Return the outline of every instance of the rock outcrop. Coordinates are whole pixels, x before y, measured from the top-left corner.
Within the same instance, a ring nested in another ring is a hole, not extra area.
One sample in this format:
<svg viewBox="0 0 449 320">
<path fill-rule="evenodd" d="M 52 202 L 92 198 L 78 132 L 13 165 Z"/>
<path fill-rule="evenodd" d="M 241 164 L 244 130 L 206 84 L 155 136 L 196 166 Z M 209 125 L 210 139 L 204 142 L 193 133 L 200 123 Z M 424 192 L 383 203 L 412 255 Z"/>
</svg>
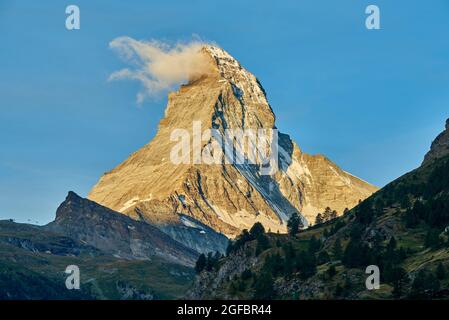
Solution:
<svg viewBox="0 0 449 320">
<path fill-rule="evenodd" d="M 449 119 L 446 120 L 445 130 L 437 136 L 431 145 L 430 151 L 426 154 L 424 159 L 423 164 L 424 165 L 431 162 L 436 159 L 443 157 L 449 154 Z"/>
<path fill-rule="evenodd" d="M 244 229 L 248 229 L 256 222 L 261 222 L 268 231 L 286 233 L 286 222 L 291 215 L 301 215 L 305 224 L 313 223 L 316 215 L 328 206 L 341 214 L 345 208 L 351 208 L 374 192 L 377 188 L 347 173 L 323 156 L 314 156 L 303 153 L 287 135 L 279 134 L 279 147 L 278 154 L 267 152 L 267 156 L 276 155 L 280 170 L 261 175 L 261 166 L 245 162 L 240 164 L 231 163 L 211 164 L 196 161 L 194 151 L 188 155 L 188 161 L 175 164 L 171 159 L 172 150 L 179 142 L 173 140 L 173 130 L 180 129 L 189 136 L 189 145 L 197 143 L 202 153 L 215 137 L 207 137 L 195 143 L 195 126 L 201 126 L 201 130 L 214 129 L 225 136 L 225 130 L 270 130 L 268 134 L 261 139 L 262 143 L 272 145 L 275 138 L 275 115 L 266 98 L 265 92 L 256 77 L 242 67 L 239 62 L 222 49 L 212 46 L 205 46 L 201 53 L 211 66 L 211 72 L 190 81 L 176 92 L 170 93 L 164 118 L 160 121 L 158 132 L 151 142 L 143 147 L 118 166 L 101 177 L 88 196 L 92 200 L 137 220 L 143 220 L 166 229 L 187 223 L 183 218 L 189 217 L 229 237 L 234 237 Z M 232 140 L 221 148 L 233 147 L 236 155 L 246 147 Z M 175 237 L 177 232 L 168 232 Z"/>
<path fill-rule="evenodd" d="M 154 256 L 158 256 L 175 263 L 189 266 L 193 266 L 199 253 L 176 241 L 155 227 L 143 222 L 134 220 L 124 215 L 102 206 L 94 202 L 80 197 L 73 192 L 69 192 L 66 199 L 57 210 L 55 220 L 44 227 L 45 230 L 61 234 L 99 249 L 103 252 L 125 259 L 140 259 L 147 260 Z"/>
</svg>

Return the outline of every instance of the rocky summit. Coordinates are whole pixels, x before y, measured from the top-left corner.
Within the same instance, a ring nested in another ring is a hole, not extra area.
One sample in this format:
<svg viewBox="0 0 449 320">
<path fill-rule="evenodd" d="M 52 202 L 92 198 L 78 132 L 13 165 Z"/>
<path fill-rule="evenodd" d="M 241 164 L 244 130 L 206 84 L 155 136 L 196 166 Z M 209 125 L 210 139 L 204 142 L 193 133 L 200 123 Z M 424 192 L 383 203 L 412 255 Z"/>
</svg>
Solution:
<svg viewBox="0 0 449 320">
<path fill-rule="evenodd" d="M 345 208 L 351 208 L 372 194 L 377 188 L 346 172 L 322 155 L 311 155 L 304 153 L 288 135 L 278 133 L 277 170 L 262 175 L 260 166 L 246 163 L 232 163 L 208 164 L 195 160 L 195 151 L 189 154 L 190 159 L 174 164 L 171 157 L 173 149 L 179 142 L 173 139 L 174 130 L 182 130 L 190 136 L 203 152 L 213 138 L 200 137 L 200 141 L 195 142 L 195 126 L 200 126 L 202 130 L 213 129 L 223 133 L 227 130 L 276 130 L 275 115 L 267 99 L 265 91 L 255 76 L 241 66 L 239 62 L 221 48 L 205 45 L 199 53 L 207 63 L 210 71 L 191 79 L 177 91 L 169 94 L 164 118 L 160 122 L 157 133 L 150 143 L 144 146 L 115 168 L 101 177 L 88 196 L 92 200 L 137 220 L 143 220 L 161 228 L 198 223 L 205 225 L 231 238 L 237 235 L 244 229 L 248 229 L 256 222 L 261 222 L 268 231 L 286 233 L 286 222 L 291 215 L 301 215 L 304 224 L 313 223 L 317 214 L 328 206 L 341 215 Z M 243 147 L 233 139 L 230 143 L 237 154 Z M 272 143 L 275 135 L 271 133 L 261 142 Z M 176 235 L 176 230 L 172 229 L 171 236 Z"/>
<path fill-rule="evenodd" d="M 423 163 L 424 165 L 429 163 L 436 159 L 443 157 L 449 154 L 449 119 L 447 119 L 446 122 L 445 126 L 445 130 L 437 136 L 433 142 L 432 142 L 430 150 L 425 156 Z"/>
</svg>

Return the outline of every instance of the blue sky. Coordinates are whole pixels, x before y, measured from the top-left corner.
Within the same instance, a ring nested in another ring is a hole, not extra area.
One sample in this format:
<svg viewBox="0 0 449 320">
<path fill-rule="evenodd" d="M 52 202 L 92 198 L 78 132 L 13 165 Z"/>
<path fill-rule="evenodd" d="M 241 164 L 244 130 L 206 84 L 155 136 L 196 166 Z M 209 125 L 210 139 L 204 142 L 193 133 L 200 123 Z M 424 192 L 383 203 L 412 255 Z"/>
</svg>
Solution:
<svg viewBox="0 0 449 320">
<path fill-rule="evenodd" d="M 108 171 L 152 138 L 166 103 L 165 95 L 137 106 L 135 97 L 140 88 L 140 83 L 128 81 L 107 82 L 111 73 L 124 67 L 123 62 L 108 47 L 109 42 L 118 36 L 169 41 L 186 41 L 197 35 L 206 40 L 215 42 L 229 52 L 261 80 L 277 118 L 277 125 L 282 132 L 289 133 L 306 153 L 323 153 L 344 169 L 372 183 L 381 186 L 419 165 L 433 138 L 443 129 L 445 120 L 449 115 L 449 2 L 445 0 L 421 1 L 355 1 L 351 0 L 257 1 L 133 1 L 132 5 L 123 1 L 17 1 L 1 0 L 0 5 L 0 147 L 0 218 L 46 223 L 53 219 L 56 208 L 71 189 L 84 197 L 104 171 Z M 65 7 L 70 4 L 79 5 L 81 12 L 81 30 L 71 31 L 65 29 Z M 365 29 L 365 7 L 370 4 L 379 5 L 381 12 L 381 30 L 374 31 Z"/>
</svg>

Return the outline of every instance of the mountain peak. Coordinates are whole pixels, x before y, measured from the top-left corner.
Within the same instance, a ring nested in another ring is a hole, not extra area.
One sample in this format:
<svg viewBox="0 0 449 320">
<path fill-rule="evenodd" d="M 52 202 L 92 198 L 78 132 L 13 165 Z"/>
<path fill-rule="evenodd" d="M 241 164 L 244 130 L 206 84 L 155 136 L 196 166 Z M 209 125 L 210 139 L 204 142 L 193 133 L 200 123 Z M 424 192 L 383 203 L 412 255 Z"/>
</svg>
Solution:
<svg viewBox="0 0 449 320">
<path fill-rule="evenodd" d="M 73 191 L 69 191 L 66 197 L 66 201 L 70 200 L 74 200 L 81 199 L 81 198 L 78 194 Z"/>
<path fill-rule="evenodd" d="M 220 71 L 229 70 L 239 71 L 243 69 L 239 62 L 225 50 L 217 46 L 210 45 L 206 45 L 202 47 L 201 51 L 213 59 L 213 63 L 218 67 Z"/>
<path fill-rule="evenodd" d="M 424 160 L 422 164 L 424 165 L 433 161 L 434 160 L 442 157 L 449 154 L 449 119 L 447 119 L 445 125 L 445 130 L 437 136 L 435 140 L 432 142 L 430 150 L 425 156 Z"/>
<path fill-rule="evenodd" d="M 206 45 L 202 48 L 202 52 L 212 58 L 214 66 L 216 67 L 222 80 L 221 81 L 225 80 L 232 84 L 235 95 L 243 102 L 251 100 L 254 102 L 260 103 L 268 105 L 268 100 L 267 102 L 265 91 L 256 77 L 250 72 L 241 66 L 240 62 L 222 48 L 211 45 Z"/>
<path fill-rule="evenodd" d="M 56 212 L 56 219 L 44 227 L 47 230 L 62 234 L 81 242 L 88 243 L 104 252 L 127 259 L 148 259 L 154 256 L 159 256 L 170 261 L 191 266 L 199 253 L 172 238 L 154 226 L 141 221 L 137 221 L 87 199 L 79 197 L 76 193 L 70 191 L 65 201 L 61 203 Z"/>
<path fill-rule="evenodd" d="M 89 199 L 136 219 L 141 219 L 157 225 L 182 224 L 186 215 L 230 237 L 236 236 L 244 229 L 250 229 L 256 221 L 262 223 L 267 230 L 285 232 L 288 218 L 293 215 L 298 215 L 313 223 L 316 215 L 328 206 L 341 214 L 346 207 L 351 208 L 378 189 L 339 169 L 334 163 L 301 152 L 298 146 L 285 134 L 277 133 L 274 113 L 267 100 L 265 92 L 257 78 L 226 51 L 215 46 L 205 45 L 200 50 L 210 62 L 213 72 L 192 80 L 177 91 L 170 93 L 164 117 L 161 121 L 156 135 L 151 142 L 133 154 L 121 164 L 103 176 L 89 194 Z M 200 159 L 213 139 L 205 137 L 198 143 L 193 140 L 195 136 L 201 136 L 208 129 L 214 129 L 224 135 L 231 132 L 269 132 L 262 136 L 257 136 L 257 145 L 254 141 L 239 141 L 234 139 L 223 148 L 233 149 L 232 153 L 257 152 L 257 147 L 262 144 L 270 146 L 279 144 L 279 152 L 273 156 L 279 160 L 279 169 L 263 175 L 259 171 L 260 166 L 240 163 L 223 161 L 223 155 L 218 155 L 219 163 L 207 164 Z M 182 162 L 171 161 L 174 148 L 180 145 L 172 135 L 182 131 L 189 151 L 184 154 Z M 192 152 L 192 148 L 199 148 L 198 152 Z"/>
</svg>

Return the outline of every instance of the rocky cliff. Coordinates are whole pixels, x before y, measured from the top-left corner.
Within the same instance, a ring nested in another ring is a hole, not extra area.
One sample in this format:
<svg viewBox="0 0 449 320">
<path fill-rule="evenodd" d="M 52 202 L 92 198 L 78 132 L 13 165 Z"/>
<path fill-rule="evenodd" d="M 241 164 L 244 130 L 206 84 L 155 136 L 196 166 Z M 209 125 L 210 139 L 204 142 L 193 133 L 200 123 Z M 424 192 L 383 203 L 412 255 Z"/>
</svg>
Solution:
<svg viewBox="0 0 449 320">
<path fill-rule="evenodd" d="M 424 164 L 430 163 L 431 162 L 436 159 L 443 157 L 448 154 L 449 154 L 449 119 L 446 120 L 445 130 L 437 136 L 435 140 L 432 142 L 430 150 L 425 156 L 423 163 Z"/>
<path fill-rule="evenodd" d="M 200 142 L 195 142 L 195 126 L 200 126 L 202 130 L 213 129 L 225 135 L 225 130 L 272 130 L 259 141 L 271 146 L 275 138 L 275 115 L 267 100 L 265 92 L 256 77 L 242 67 L 239 62 L 222 49 L 212 46 L 204 46 L 200 53 L 210 64 L 210 72 L 191 80 L 177 91 L 169 94 L 165 116 L 161 121 L 156 135 L 151 142 L 134 153 L 121 164 L 103 176 L 88 195 L 90 199 L 133 218 L 155 224 L 162 228 L 186 224 L 182 217 L 189 217 L 232 238 L 258 221 L 273 232 L 286 232 L 286 222 L 291 215 L 300 215 L 306 224 L 314 221 L 316 214 L 328 206 L 341 214 L 346 207 L 351 208 L 374 192 L 376 188 L 342 170 L 324 156 L 314 156 L 303 153 L 287 135 L 279 134 L 279 147 L 276 154 L 267 152 L 268 156 L 274 155 L 277 159 L 279 170 L 261 174 L 260 165 L 240 163 L 205 164 L 197 159 L 194 151 L 188 154 L 189 160 L 174 164 L 170 157 L 173 149 L 179 142 L 173 141 L 173 132 L 180 129 L 189 136 L 188 143 L 197 144 L 202 153 L 215 137 L 200 136 Z M 232 140 L 220 145 L 224 149 L 231 146 L 236 154 L 244 152 L 246 147 Z"/>
<path fill-rule="evenodd" d="M 156 256 L 163 258 L 169 261 L 185 265 L 192 266 L 198 256 L 197 252 L 176 241 L 155 227 L 143 222 L 137 221 L 91 201 L 80 197 L 73 192 L 69 192 L 66 200 L 57 208 L 56 219 L 43 228 L 46 230 L 61 234 L 99 249 L 103 252 L 125 259 L 141 259 L 146 260 Z"/>
</svg>

